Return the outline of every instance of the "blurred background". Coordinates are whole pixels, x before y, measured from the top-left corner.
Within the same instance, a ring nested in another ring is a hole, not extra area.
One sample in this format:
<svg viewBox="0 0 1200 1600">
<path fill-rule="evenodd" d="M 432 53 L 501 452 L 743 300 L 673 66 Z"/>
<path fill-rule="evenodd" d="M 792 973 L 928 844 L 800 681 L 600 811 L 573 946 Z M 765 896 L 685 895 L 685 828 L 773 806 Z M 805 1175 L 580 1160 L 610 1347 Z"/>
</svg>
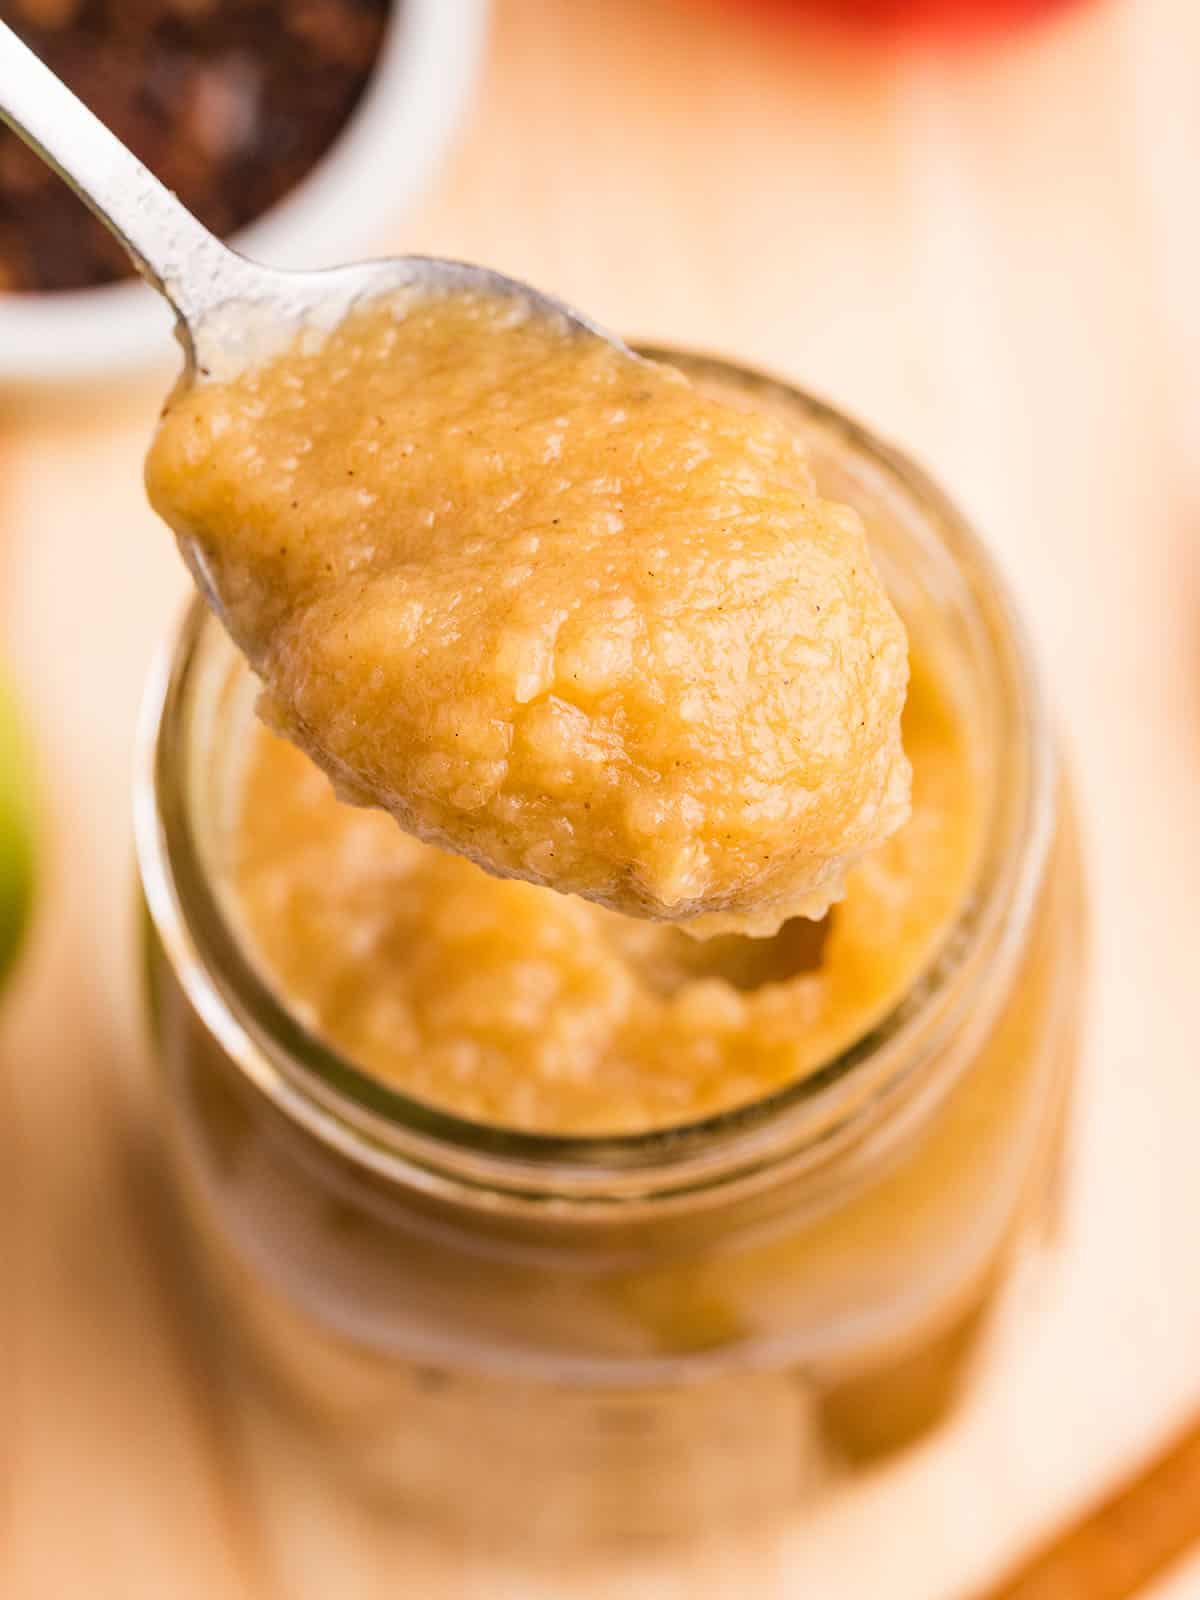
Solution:
<svg viewBox="0 0 1200 1600">
<path fill-rule="evenodd" d="M 562 295 L 619 331 L 755 362 L 826 396 L 917 456 L 963 505 L 1002 560 L 1034 634 L 1077 777 L 1095 913 L 1092 998 L 1060 1259 L 959 1421 L 932 1443 L 812 1507 L 775 1538 L 688 1572 L 632 1562 L 618 1577 L 561 1576 L 546 1595 L 602 1594 L 953 1597 L 980 1593 L 1200 1416 L 1200 1059 L 1194 1013 L 1200 945 L 1200 6 L 1184 0 L 481 0 L 0 0 L 0 17 L 15 24 L 212 224 L 285 265 L 409 249 L 484 261 Z M 7 1469 L 0 1477 L 0 1592 L 15 1596 L 385 1595 L 532 1595 L 543 1592 L 463 1555 L 452 1570 L 413 1550 L 253 1438 L 235 1441 L 188 1285 L 156 1213 L 138 990 L 128 815 L 137 703 L 152 655 L 187 589 L 172 543 L 142 503 L 140 458 L 174 363 L 168 325 L 73 201 L 8 139 L 0 143 L 0 806 L 0 970 L 26 934 L 0 1005 L 0 1400 Z M 1154 1600 L 1200 1595 L 1200 1553 L 1155 1579 Z M 1083 1586 L 1038 1594 L 1119 1595 L 1093 1573 Z"/>
</svg>

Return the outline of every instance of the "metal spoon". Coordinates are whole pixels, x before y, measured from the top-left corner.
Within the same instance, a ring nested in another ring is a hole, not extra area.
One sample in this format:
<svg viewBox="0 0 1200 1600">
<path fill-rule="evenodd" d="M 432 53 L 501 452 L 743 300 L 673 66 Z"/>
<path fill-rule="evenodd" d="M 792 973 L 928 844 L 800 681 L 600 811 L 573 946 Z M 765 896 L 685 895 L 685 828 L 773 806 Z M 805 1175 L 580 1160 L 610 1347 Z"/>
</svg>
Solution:
<svg viewBox="0 0 1200 1600">
<path fill-rule="evenodd" d="M 312 272 L 282 271 L 255 263 L 232 250 L 211 234 L 8 27 L 0 22 L 0 117 L 73 188 L 125 247 L 141 275 L 170 302 L 187 362 L 185 378 L 227 377 L 289 343 L 300 326 L 334 327 L 356 303 L 409 288 L 425 293 L 474 292 L 513 297 L 537 313 L 564 323 L 564 331 L 583 331 L 624 349 L 622 344 L 572 308 L 522 282 L 478 266 L 426 257 L 400 257 Z"/>
</svg>

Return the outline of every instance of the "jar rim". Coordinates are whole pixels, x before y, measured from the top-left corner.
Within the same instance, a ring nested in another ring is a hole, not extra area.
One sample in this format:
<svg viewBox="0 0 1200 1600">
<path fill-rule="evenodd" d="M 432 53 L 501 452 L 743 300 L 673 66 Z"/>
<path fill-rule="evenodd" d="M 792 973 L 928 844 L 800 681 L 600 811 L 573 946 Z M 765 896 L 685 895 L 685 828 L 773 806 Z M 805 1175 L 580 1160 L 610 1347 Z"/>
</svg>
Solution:
<svg viewBox="0 0 1200 1600">
<path fill-rule="evenodd" d="M 399 1091 L 364 1072 L 290 1013 L 252 966 L 209 884 L 192 831 L 177 756 L 189 682 L 206 629 L 219 626 L 197 596 L 159 653 L 143 702 L 135 781 L 135 843 L 144 894 L 154 928 L 188 1000 L 234 1064 L 288 1116 L 351 1159 L 383 1176 L 443 1195 L 448 1191 L 534 1202 L 631 1201 L 691 1194 L 749 1179 L 789 1157 L 815 1160 L 848 1125 L 882 1106 L 969 1010 L 980 979 L 1017 958 L 1042 878 L 1054 819 L 1053 754 L 1030 642 L 992 557 L 956 508 L 920 467 L 845 413 L 786 382 L 714 356 L 643 346 L 640 353 L 786 404 L 860 455 L 915 507 L 968 581 L 976 619 L 986 634 L 993 667 L 1007 680 L 1008 740 L 1027 759 L 1004 762 L 1015 782 L 1008 806 L 993 806 L 972 882 L 938 944 L 907 988 L 872 1027 L 821 1066 L 755 1099 L 695 1120 L 634 1133 L 548 1134 L 474 1121 Z"/>
</svg>

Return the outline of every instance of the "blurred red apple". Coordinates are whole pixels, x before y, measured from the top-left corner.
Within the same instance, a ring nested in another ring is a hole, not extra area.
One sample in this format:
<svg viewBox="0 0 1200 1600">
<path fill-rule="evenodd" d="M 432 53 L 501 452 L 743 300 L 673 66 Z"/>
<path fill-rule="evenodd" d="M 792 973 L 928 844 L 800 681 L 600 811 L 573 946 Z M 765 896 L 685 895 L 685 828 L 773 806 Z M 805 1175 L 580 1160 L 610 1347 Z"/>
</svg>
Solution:
<svg viewBox="0 0 1200 1600">
<path fill-rule="evenodd" d="M 1074 0 L 724 0 L 727 9 L 815 19 L 857 31 L 881 30 L 896 33 L 905 32 L 963 34 L 974 33 L 1034 19 L 1078 2 Z"/>
</svg>

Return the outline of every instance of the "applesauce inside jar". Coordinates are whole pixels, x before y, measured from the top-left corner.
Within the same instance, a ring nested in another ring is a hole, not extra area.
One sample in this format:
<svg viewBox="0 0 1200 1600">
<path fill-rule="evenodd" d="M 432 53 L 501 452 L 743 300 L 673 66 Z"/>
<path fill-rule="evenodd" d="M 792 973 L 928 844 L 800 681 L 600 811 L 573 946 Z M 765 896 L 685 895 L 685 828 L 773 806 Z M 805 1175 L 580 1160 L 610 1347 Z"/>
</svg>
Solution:
<svg viewBox="0 0 1200 1600">
<path fill-rule="evenodd" d="M 961 903 L 978 849 L 981 806 L 965 714 L 932 659 L 916 655 L 904 720 L 904 742 L 914 773 L 910 820 L 850 872 L 844 897 L 822 924 L 794 918 L 769 938 L 727 935 L 703 942 L 670 925 L 636 920 L 535 885 L 491 877 L 473 863 L 404 835 L 387 815 L 341 804 L 324 775 L 296 748 L 260 726 L 252 726 L 227 843 L 231 910 L 253 960 L 290 1010 L 360 1068 L 403 1092 L 475 1121 L 547 1134 L 634 1133 L 704 1118 L 780 1089 L 847 1048 L 906 990 Z"/>
</svg>

